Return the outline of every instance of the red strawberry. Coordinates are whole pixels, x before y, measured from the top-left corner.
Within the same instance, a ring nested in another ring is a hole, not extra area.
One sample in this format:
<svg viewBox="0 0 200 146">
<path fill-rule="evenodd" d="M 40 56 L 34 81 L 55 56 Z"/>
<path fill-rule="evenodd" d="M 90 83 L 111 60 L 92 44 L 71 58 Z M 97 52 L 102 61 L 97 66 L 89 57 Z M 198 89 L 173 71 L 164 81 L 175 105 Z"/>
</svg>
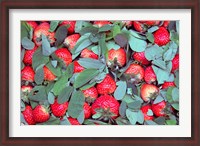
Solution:
<svg viewBox="0 0 200 146">
<path fill-rule="evenodd" d="M 79 55 L 83 58 L 87 58 L 98 59 L 98 55 L 96 54 L 92 51 L 86 48 L 87 49 L 82 50 L 81 55 Z"/>
<path fill-rule="evenodd" d="M 159 45 L 160 46 L 166 45 L 170 40 L 170 35 L 166 28 L 164 27 L 160 27 L 158 30 L 157 29 L 153 35 L 154 35 L 154 40 L 155 44 Z"/>
<path fill-rule="evenodd" d="M 175 72 L 179 67 L 179 54 L 176 54 L 172 61 L 172 68 L 171 72 Z"/>
<path fill-rule="evenodd" d="M 33 69 L 31 68 L 33 67 L 27 66 L 26 66 L 22 69 L 21 74 L 21 79 L 27 81 L 33 82 L 34 81 L 34 77 L 35 73 Z"/>
<path fill-rule="evenodd" d="M 70 52 L 65 48 L 60 48 L 55 51 L 56 56 L 62 60 L 63 60 L 67 67 L 72 61 L 72 56 Z"/>
<path fill-rule="evenodd" d="M 144 70 L 140 65 L 136 64 L 131 64 L 125 72 L 125 74 L 130 75 L 136 82 L 141 81 L 144 77 Z"/>
<path fill-rule="evenodd" d="M 129 28 L 130 27 L 132 26 L 132 21 L 125 20 L 121 22 L 125 25 L 125 26 Z"/>
<path fill-rule="evenodd" d="M 25 108 L 25 109 L 22 113 L 26 122 L 29 124 L 27 125 L 35 125 L 36 123 L 33 117 L 33 111 L 31 106 L 27 105 Z"/>
<path fill-rule="evenodd" d="M 149 26 L 152 26 L 157 25 L 161 22 L 159 21 L 140 21 L 140 22 Z"/>
<path fill-rule="evenodd" d="M 59 25 L 69 25 L 68 32 L 68 34 L 73 34 L 75 30 L 75 27 L 76 21 L 64 21 Z"/>
<path fill-rule="evenodd" d="M 84 103 L 84 107 L 83 105 L 84 111 L 84 115 L 85 119 L 87 119 L 91 117 L 91 105 L 90 107 L 88 103 Z"/>
<path fill-rule="evenodd" d="M 144 120 L 153 120 L 155 118 L 152 116 L 147 115 L 148 111 L 149 110 L 153 109 L 151 107 L 151 105 L 147 104 L 149 105 L 145 105 L 141 107 L 141 111 L 143 112 L 144 116 Z"/>
<path fill-rule="evenodd" d="M 164 26 L 166 28 L 169 26 L 170 22 L 171 21 L 164 21 L 162 26 Z"/>
<path fill-rule="evenodd" d="M 111 94 L 115 91 L 116 87 L 116 83 L 113 79 L 109 74 L 107 74 L 103 81 L 97 84 L 97 90 L 99 94 Z"/>
<path fill-rule="evenodd" d="M 32 27 L 33 29 L 33 30 L 39 25 L 34 21 L 26 21 L 28 25 Z"/>
<path fill-rule="evenodd" d="M 74 61 L 74 73 L 79 73 L 83 71 L 84 69 L 85 68 L 81 66 L 78 62 L 79 61 Z"/>
<path fill-rule="evenodd" d="M 165 110 L 166 106 L 166 102 L 164 100 L 161 102 L 156 104 L 152 104 L 152 109 L 153 113 L 158 117 L 161 116 L 165 116 L 166 115 Z"/>
<path fill-rule="evenodd" d="M 108 59 L 107 64 L 110 65 L 116 62 L 120 67 L 124 66 L 126 62 L 126 53 L 124 49 L 122 48 L 117 49 L 119 50 L 115 50 L 113 49 L 109 50 L 108 55 Z"/>
<path fill-rule="evenodd" d="M 35 44 L 35 47 L 31 50 L 26 50 L 24 55 L 23 62 L 27 65 L 32 65 L 32 59 L 33 55 L 37 49 L 38 48 Z"/>
<path fill-rule="evenodd" d="M 70 49 L 68 50 L 72 50 L 76 44 L 76 43 L 80 37 L 80 35 L 78 34 L 74 34 L 67 36 L 64 41 L 64 44 Z"/>
<path fill-rule="evenodd" d="M 44 71 L 44 80 L 48 81 L 52 81 L 55 80 L 56 76 L 45 66 L 43 67 Z"/>
<path fill-rule="evenodd" d="M 38 123 L 47 122 L 45 121 L 49 120 L 50 116 L 49 111 L 42 105 L 38 105 L 34 108 L 33 112 L 33 116 L 34 120 Z"/>
<path fill-rule="evenodd" d="M 153 68 L 151 67 L 153 66 L 148 66 L 145 70 L 144 75 L 144 79 L 146 83 L 150 84 L 156 81 L 157 80 L 156 75 L 154 72 Z"/>
<path fill-rule="evenodd" d="M 21 97 L 23 101 L 28 103 L 29 102 L 28 97 L 29 94 L 33 88 L 31 87 L 33 86 L 22 86 L 21 89 L 22 94 Z"/>
<path fill-rule="evenodd" d="M 117 118 L 119 114 L 119 107 L 120 105 L 118 101 L 113 97 L 109 95 L 101 95 L 100 97 L 96 99 L 94 103 L 92 105 L 92 114 L 96 114 L 96 112 L 98 112 L 102 113 L 102 116 L 104 119 Z M 101 111 L 102 110 L 104 111 Z"/>
<path fill-rule="evenodd" d="M 150 84 L 144 84 L 141 86 L 141 90 L 140 94 L 142 99 L 146 102 L 147 102 L 151 99 L 153 99 L 158 95 L 159 91 L 158 87 L 154 85 Z"/>
<path fill-rule="evenodd" d="M 143 24 L 138 21 L 133 21 L 133 27 L 134 27 L 136 31 L 141 32 L 145 32 L 147 29 L 147 27 Z"/>
<path fill-rule="evenodd" d="M 42 40 L 41 37 L 42 39 L 42 34 L 46 36 L 47 36 L 47 37 L 50 41 L 51 44 L 55 42 L 55 37 L 54 39 L 55 32 L 49 32 L 50 27 L 49 23 L 45 22 L 42 23 L 35 28 L 33 38 L 36 45 L 39 46 L 42 44 Z"/>
<path fill-rule="evenodd" d="M 68 119 L 72 126 L 73 125 L 80 125 L 80 124 L 77 119 L 71 118 L 73 117 L 68 117 Z"/>
<path fill-rule="evenodd" d="M 173 82 L 164 82 L 162 86 L 162 89 L 166 89 L 170 87 L 175 87 L 175 83 Z"/>
<path fill-rule="evenodd" d="M 139 62 L 144 65 L 147 65 L 151 62 L 147 60 L 145 56 L 145 52 L 135 52 L 133 55 L 133 59 Z"/>
<path fill-rule="evenodd" d="M 97 27 L 101 27 L 108 24 L 112 24 L 111 23 L 110 21 L 94 21 L 94 23 L 92 24 L 99 26 Z"/>
<path fill-rule="evenodd" d="M 85 98 L 86 102 L 90 103 L 94 102 L 94 99 L 95 101 L 98 96 L 98 92 L 96 88 L 95 87 L 91 87 L 85 90 L 82 90 L 83 93 Z"/>
<path fill-rule="evenodd" d="M 65 102 L 61 104 L 59 104 L 57 99 L 55 99 L 54 103 L 50 105 L 51 109 L 52 112 L 54 116 L 59 117 L 60 117 L 64 116 L 68 108 L 68 102 Z"/>
</svg>

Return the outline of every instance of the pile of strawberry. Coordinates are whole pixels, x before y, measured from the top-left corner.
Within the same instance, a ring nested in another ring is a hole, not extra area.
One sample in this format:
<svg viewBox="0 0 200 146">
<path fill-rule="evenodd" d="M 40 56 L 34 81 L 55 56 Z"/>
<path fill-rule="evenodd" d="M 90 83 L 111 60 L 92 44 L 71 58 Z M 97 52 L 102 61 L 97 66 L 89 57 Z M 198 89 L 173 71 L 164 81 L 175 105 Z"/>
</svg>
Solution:
<svg viewBox="0 0 200 146">
<path fill-rule="evenodd" d="M 26 125 L 37 125 L 41 124 L 46 125 L 179 125 L 179 21 L 23 21 L 21 24 L 21 124 Z"/>
</svg>

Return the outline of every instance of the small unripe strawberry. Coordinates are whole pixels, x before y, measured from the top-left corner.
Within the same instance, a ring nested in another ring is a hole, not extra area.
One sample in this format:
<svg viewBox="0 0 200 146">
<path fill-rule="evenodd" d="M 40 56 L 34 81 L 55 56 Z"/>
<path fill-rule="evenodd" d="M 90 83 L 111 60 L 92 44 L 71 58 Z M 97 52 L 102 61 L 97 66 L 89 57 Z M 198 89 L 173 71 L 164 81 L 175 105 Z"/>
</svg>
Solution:
<svg viewBox="0 0 200 146">
<path fill-rule="evenodd" d="M 24 54 L 23 62 L 27 65 L 32 65 L 32 61 L 33 55 L 37 49 L 38 48 L 35 44 L 35 47 L 31 50 L 26 50 Z"/>
<path fill-rule="evenodd" d="M 164 100 L 161 102 L 156 104 L 152 104 L 152 110 L 153 112 L 157 117 L 164 116 L 166 115 L 165 110 L 166 106 L 166 102 Z"/>
<path fill-rule="evenodd" d="M 98 59 L 98 55 L 96 54 L 92 51 L 86 48 L 87 49 L 83 49 L 81 53 L 80 57 L 85 58 L 87 58 Z"/>
<path fill-rule="evenodd" d="M 50 117 L 49 111 L 42 105 L 38 105 L 34 108 L 33 112 L 33 116 L 34 120 L 38 123 L 42 123 L 48 121 Z"/>
<path fill-rule="evenodd" d="M 54 116 L 59 117 L 60 117 L 64 116 L 68 108 L 68 102 L 65 102 L 61 104 L 59 104 L 57 99 L 55 99 L 54 103 L 50 105 L 51 109 L 52 112 Z"/>
<path fill-rule="evenodd" d="M 144 115 L 144 120 L 152 120 L 155 118 L 152 116 L 150 116 L 146 113 L 148 113 L 148 110 L 152 110 L 151 106 L 152 105 L 148 104 L 143 106 L 142 105 L 141 110 Z"/>
<path fill-rule="evenodd" d="M 170 35 L 168 31 L 165 27 L 160 27 L 159 29 L 155 31 L 153 35 L 154 35 L 154 40 L 155 44 L 159 45 L 160 46 L 166 45 L 170 40 Z"/>
<path fill-rule="evenodd" d="M 156 75 L 154 72 L 153 68 L 151 67 L 153 66 L 148 66 L 145 70 L 144 75 L 144 79 L 146 83 L 150 84 L 156 81 L 157 80 Z"/>
<path fill-rule="evenodd" d="M 44 80 L 49 81 L 51 81 L 55 80 L 56 76 L 45 66 L 43 67 L 44 73 Z"/>
<path fill-rule="evenodd" d="M 35 125 L 36 123 L 33 117 L 33 111 L 31 107 L 32 106 L 27 105 L 25 108 L 25 109 L 22 113 L 26 122 L 29 124 L 27 125 Z"/>
<path fill-rule="evenodd" d="M 137 82 L 141 81 L 144 77 L 144 71 L 143 67 L 139 66 L 141 65 L 135 64 L 131 64 L 125 72 L 125 74 L 132 76 L 130 77 L 132 78 Z"/>
<path fill-rule="evenodd" d="M 67 36 L 64 41 L 64 43 L 69 49 L 70 50 L 74 49 L 75 46 L 80 37 L 80 34 L 74 34 Z"/>
<path fill-rule="evenodd" d="M 33 67 L 27 66 L 26 66 L 22 69 L 21 74 L 21 79 L 25 81 L 34 82 L 34 77 L 35 73 L 33 69 L 31 68 Z"/>
<path fill-rule="evenodd" d="M 173 73 L 174 72 L 179 68 L 179 54 L 176 54 L 172 61 L 172 68 L 171 72 Z"/>
<path fill-rule="evenodd" d="M 63 60 L 63 61 L 67 67 L 72 61 L 72 57 L 71 53 L 66 49 L 68 48 L 60 48 L 55 51 L 56 56 L 62 60 Z"/>
<path fill-rule="evenodd" d="M 98 96 L 98 92 L 96 88 L 95 87 L 91 87 L 85 90 L 82 90 L 83 93 L 85 98 L 86 102 L 91 103 L 95 101 Z"/>
<path fill-rule="evenodd" d="M 162 89 L 166 89 L 170 87 L 175 87 L 175 83 L 173 82 L 164 82 L 162 86 Z"/>
<path fill-rule="evenodd" d="M 76 21 L 64 21 L 59 25 L 63 26 L 61 25 L 69 25 L 68 32 L 68 34 L 72 34 L 76 31 L 75 30 Z"/>
<path fill-rule="evenodd" d="M 111 23 L 110 21 L 94 21 L 94 23 L 92 24 L 99 26 L 97 27 L 101 27 L 108 24 L 112 24 Z"/>
<path fill-rule="evenodd" d="M 151 62 L 147 60 L 145 56 L 145 52 L 135 52 L 133 55 L 133 59 L 139 62 L 144 65 L 147 65 Z"/>
<path fill-rule="evenodd" d="M 107 64 L 110 65 L 115 63 L 121 67 L 125 65 L 126 61 L 126 53 L 124 49 L 122 48 L 120 48 L 117 50 L 112 49 L 108 51 L 108 59 Z"/>
<path fill-rule="evenodd" d="M 71 125 L 80 125 L 80 124 L 77 119 L 71 118 L 73 117 L 68 117 L 68 119 Z"/>
<path fill-rule="evenodd" d="M 90 107 L 88 103 L 84 103 L 83 110 L 84 108 L 84 118 L 87 119 L 91 117 L 91 105 Z"/>
<path fill-rule="evenodd" d="M 143 84 L 141 87 L 141 89 L 140 94 L 142 99 L 146 102 L 147 102 L 151 99 L 153 99 L 158 95 L 159 91 L 158 87 L 154 85 L 150 84 Z"/>
<path fill-rule="evenodd" d="M 79 73 L 83 71 L 84 69 L 85 68 L 81 66 L 78 62 L 79 61 L 74 61 L 74 73 Z"/>
</svg>

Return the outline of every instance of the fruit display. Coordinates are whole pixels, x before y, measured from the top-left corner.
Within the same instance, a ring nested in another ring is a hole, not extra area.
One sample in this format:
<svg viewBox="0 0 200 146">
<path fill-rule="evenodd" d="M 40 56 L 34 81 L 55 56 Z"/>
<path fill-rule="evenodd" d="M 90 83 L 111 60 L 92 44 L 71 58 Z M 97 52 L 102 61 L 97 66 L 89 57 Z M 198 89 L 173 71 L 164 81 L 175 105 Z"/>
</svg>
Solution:
<svg viewBox="0 0 200 146">
<path fill-rule="evenodd" d="M 118 20 L 112 21 L 104 20 L 88 21 L 76 20 L 72 21 L 64 20 L 55 20 L 51 21 L 21 21 L 21 101 L 21 125 L 98 125 L 179 125 L 179 21 L 161 20 Z"/>
</svg>

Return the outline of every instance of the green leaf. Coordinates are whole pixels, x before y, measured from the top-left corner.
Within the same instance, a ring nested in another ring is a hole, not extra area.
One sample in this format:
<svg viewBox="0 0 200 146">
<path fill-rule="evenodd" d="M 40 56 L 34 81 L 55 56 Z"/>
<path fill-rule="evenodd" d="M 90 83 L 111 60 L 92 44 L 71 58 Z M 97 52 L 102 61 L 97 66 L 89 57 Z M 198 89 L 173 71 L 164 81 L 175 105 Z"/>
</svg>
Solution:
<svg viewBox="0 0 200 146">
<path fill-rule="evenodd" d="M 134 51 L 139 52 L 143 52 L 146 48 L 147 46 L 147 42 L 143 40 L 136 38 L 132 36 L 130 36 L 129 40 L 130 48 Z"/>
<path fill-rule="evenodd" d="M 146 37 L 138 34 L 139 33 L 135 31 L 131 29 L 128 31 L 131 36 L 139 39 L 146 40 Z"/>
<path fill-rule="evenodd" d="M 78 88 L 86 84 L 87 83 L 96 76 L 99 72 L 98 70 L 94 69 L 86 69 L 80 73 L 75 80 L 74 85 L 75 88 Z"/>
<path fill-rule="evenodd" d="M 71 124 L 67 118 L 66 117 L 62 117 L 64 118 L 60 121 L 60 125 L 71 125 Z"/>
<path fill-rule="evenodd" d="M 29 95 L 29 99 L 33 101 L 39 101 L 37 102 L 42 101 L 43 101 L 47 100 L 47 96 L 45 88 L 45 86 L 35 86 L 31 91 Z"/>
<path fill-rule="evenodd" d="M 117 84 L 118 86 L 114 93 L 114 96 L 116 100 L 120 100 L 123 99 L 123 98 L 126 93 L 127 85 L 125 81 L 118 81 Z"/>
<path fill-rule="evenodd" d="M 152 66 L 152 67 L 156 75 L 156 76 L 158 83 L 158 84 L 162 84 L 169 79 L 170 75 L 170 73 L 157 67 L 153 65 Z"/>
<path fill-rule="evenodd" d="M 135 125 L 137 121 L 138 113 L 136 112 L 134 112 L 129 109 L 126 110 L 126 115 L 132 125 Z"/>
<path fill-rule="evenodd" d="M 68 108 L 68 112 L 69 116 L 71 116 L 73 118 L 78 118 L 78 117 L 83 110 L 83 105 L 85 100 L 84 97 L 83 93 L 80 91 L 75 91 L 75 93 L 74 91 L 70 100 Z"/>
<path fill-rule="evenodd" d="M 21 99 L 20 103 L 20 107 L 21 111 L 24 111 L 25 109 L 25 104 Z"/>
<path fill-rule="evenodd" d="M 52 62 L 50 62 L 46 64 L 46 66 L 54 75 L 58 77 L 61 76 L 61 68 L 59 67 L 55 68 L 52 64 Z"/>
<path fill-rule="evenodd" d="M 176 123 L 176 120 L 166 120 L 166 124 L 169 125 L 176 125 L 177 121 Z"/>
<path fill-rule="evenodd" d="M 61 104 L 69 100 L 70 97 L 72 93 L 74 88 L 72 86 L 68 86 L 64 88 L 63 88 L 59 95 L 58 96 L 58 103 Z"/>
<path fill-rule="evenodd" d="M 175 42 L 170 42 L 168 50 L 165 52 L 163 56 L 165 62 L 166 61 L 171 61 L 174 57 L 176 55 L 177 49 L 178 48 L 177 44 L 173 43 Z"/>
<path fill-rule="evenodd" d="M 119 125 L 130 125 L 130 121 L 129 123 L 128 119 L 120 117 L 119 117 L 115 120 L 118 126 Z"/>
<path fill-rule="evenodd" d="M 85 21 L 79 20 L 77 22 L 76 20 L 75 29 L 76 34 L 77 33 L 82 29 L 83 23 Z"/>
<path fill-rule="evenodd" d="M 170 87 L 167 89 L 166 98 L 169 103 L 172 103 L 173 102 L 172 95 L 172 91 L 174 87 Z"/>
<path fill-rule="evenodd" d="M 141 110 L 140 109 L 137 113 L 137 121 L 141 124 L 143 124 L 144 120 L 144 116 Z"/>
<path fill-rule="evenodd" d="M 103 63 L 98 60 L 90 58 L 80 58 L 78 61 L 79 64 L 83 67 L 87 69 L 91 68 L 95 69 L 99 69 L 103 67 L 104 66 L 105 66 Z"/>
<path fill-rule="evenodd" d="M 112 30 L 113 34 L 113 38 L 114 37 L 118 34 L 121 33 L 121 29 L 120 26 L 116 25 L 115 24 Z"/>
<path fill-rule="evenodd" d="M 179 71 L 176 71 L 175 74 L 175 80 L 174 81 L 176 86 L 179 87 Z"/>
<path fill-rule="evenodd" d="M 135 101 L 132 97 L 133 96 L 131 96 L 127 94 L 126 94 L 122 100 L 123 101 L 127 103 L 127 104 Z"/>
<path fill-rule="evenodd" d="M 108 24 L 106 25 L 105 25 L 99 28 L 98 32 L 104 32 L 108 31 L 112 29 L 112 26 Z"/>
<path fill-rule="evenodd" d="M 43 66 L 40 67 L 40 68 L 36 70 L 34 78 L 37 85 L 39 85 L 43 83 L 44 77 L 44 73 Z"/>
<path fill-rule="evenodd" d="M 22 40 L 22 43 L 21 41 L 23 48 L 24 48 L 28 50 L 32 50 L 33 49 L 35 45 L 31 40 L 26 37 L 25 36 Z"/>
<path fill-rule="evenodd" d="M 60 119 L 59 118 L 51 117 L 50 118 L 48 121 L 42 123 L 38 123 L 38 125 L 60 125 Z"/>
<path fill-rule="evenodd" d="M 178 45 L 179 43 L 179 34 L 173 30 L 171 31 L 170 32 L 170 40 L 176 42 Z"/>
<path fill-rule="evenodd" d="M 48 95 L 48 102 L 51 104 L 53 104 L 55 99 L 55 97 L 53 93 L 51 92 L 49 92 Z"/>
<path fill-rule="evenodd" d="M 74 63 L 73 62 L 68 65 L 66 70 L 64 74 L 68 76 L 70 79 L 72 77 L 74 70 Z"/>
<path fill-rule="evenodd" d="M 102 82 L 105 77 L 107 74 L 108 73 L 102 72 L 100 73 L 89 82 L 90 83 L 94 83 L 92 82 L 97 83 L 98 83 Z"/>
<path fill-rule="evenodd" d="M 172 104 L 171 104 L 173 108 L 177 110 L 178 112 L 179 110 L 179 103 L 174 103 Z"/>
<path fill-rule="evenodd" d="M 84 117 L 85 119 L 84 114 L 84 110 L 82 110 L 80 114 L 77 118 L 78 121 L 81 125 L 84 121 Z"/>
<path fill-rule="evenodd" d="M 152 60 L 162 57 L 163 50 L 162 49 L 162 48 L 157 45 L 152 45 L 154 46 L 147 47 L 145 50 L 145 58 L 146 56 L 147 60 L 151 61 L 149 60 Z"/>
<path fill-rule="evenodd" d="M 59 26 L 57 30 L 56 31 L 55 36 L 56 40 L 55 45 L 57 47 L 63 43 L 65 38 L 67 37 L 68 31 L 67 27 L 63 25 L 64 26 Z"/>
<path fill-rule="evenodd" d="M 159 67 L 164 70 L 166 70 L 167 69 L 166 64 L 165 60 L 164 62 L 161 58 L 157 59 L 156 59 L 152 61 L 152 65 L 153 64 Z"/>
<path fill-rule="evenodd" d="M 49 82 L 46 87 L 46 94 L 48 94 L 51 90 L 53 87 L 55 82 Z"/>
<path fill-rule="evenodd" d="M 159 117 L 154 120 L 157 124 L 162 125 L 166 124 L 165 123 L 165 117 Z"/>
<path fill-rule="evenodd" d="M 98 28 L 93 26 L 86 26 L 88 27 L 83 27 L 79 32 L 80 35 L 82 36 L 89 33 L 95 34 L 98 33 Z"/>
<path fill-rule="evenodd" d="M 54 32 L 55 31 L 57 27 L 60 22 L 61 21 L 55 20 L 54 20 L 50 22 L 50 27 L 49 31 L 52 32 Z"/>
<path fill-rule="evenodd" d="M 172 93 L 172 97 L 173 101 L 179 101 L 179 89 L 177 88 L 173 88 Z"/>
<path fill-rule="evenodd" d="M 145 124 L 150 125 L 158 125 L 158 124 L 151 120 L 147 120 L 146 119 Z"/>
<path fill-rule="evenodd" d="M 179 21 L 176 21 L 176 30 L 179 35 Z"/>
<path fill-rule="evenodd" d="M 97 119 L 101 117 L 102 115 L 102 114 L 98 112 L 93 115 L 92 116 L 93 119 Z"/>
<path fill-rule="evenodd" d="M 142 103 L 140 102 L 142 101 L 136 100 L 127 104 L 129 108 L 134 109 L 140 109 Z"/>
<path fill-rule="evenodd" d="M 147 33 L 146 35 L 148 40 L 152 43 L 154 43 L 154 37 L 152 33 Z"/>
<path fill-rule="evenodd" d="M 150 109 L 148 109 L 147 114 L 149 116 L 153 116 L 153 111 Z"/>
<path fill-rule="evenodd" d="M 49 56 L 58 48 L 52 47 L 51 47 L 49 42 L 46 36 L 42 34 L 42 52 L 44 56 Z"/>
<path fill-rule="evenodd" d="M 52 91 L 53 92 L 55 96 L 59 95 L 62 90 L 66 87 L 68 79 L 68 76 L 64 75 L 60 77 L 56 83 L 55 83 L 53 88 Z"/>
<path fill-rule="evenodd" d="M 51 63 L 54 68 L 56 68 L 58 63 L 58 61 L 56 60 L 52 60 Z"/>
<path fill-rule="evenodd" d="M 91 52 L 92 50 L 95 54 L 99 55 L 99 46 L 95 45 L 96 46 L 91 46 L 90 50 L 91 48 Z"/>
<path fill-rule="evenodd" d="M 158 95 L 154 101 L 153 104 L 155 104 L 159 103 L 164 100 L 162 96 L 160 95 Z"/>
<path fill-rule="evenodd" d="M 21 40 L 25 37 L 30 38 L 29 34 L 30 35 L 31 28 L 32 30 L 31 26 L 26 23 L 27 22 L 22 21 L 21 24 Z"/>
<path fill-rule="evenodd" d="M 101 54 L 105 56 L 107 59 L 108 53 L 108 49 L 106 45 L 105 38 L 105 34 L 104 34 L 101 39 L 100 39 L 98 43 L 100 48 Z"/>
<path fill-rule="evenodd" d="M 92 82 L 94 83 L 89 83 L 81 87 L 80 90 L 85 90 L 89 88 L 94 86 L 96 83 L 97 82 Z"/>
<path fill-rule="evenodd" d="M 152 33 L 159 29 L 159 27 L 158 26 L 154 26 L 148 29 L 149 34 L 150 33 Z"/>
<path fill-rule="evenodd" d="M 128 42 L 128 38 L 126 37 L 127 36 L 121 33 L 120 33 L 118 34 L 114 37 L 115 42 L 121 47 L 125 47 L 126 46 Z"/>
<path fill-rule="evenodd" d="M 106 43 L 106 45 L 108 49 L 108 50 L 115 49 L 113 50 L 117 50 L 121 47 L 118 45 L 113 41 L 110 41 Z"/>
<path fill-rule="evenodd" d="M 119 114 L 123 117 L 125 117 L 126 113 L 126 111 L 127 107 L 126 102 L 122 101 L 119 108 Z"/>
</svg>

